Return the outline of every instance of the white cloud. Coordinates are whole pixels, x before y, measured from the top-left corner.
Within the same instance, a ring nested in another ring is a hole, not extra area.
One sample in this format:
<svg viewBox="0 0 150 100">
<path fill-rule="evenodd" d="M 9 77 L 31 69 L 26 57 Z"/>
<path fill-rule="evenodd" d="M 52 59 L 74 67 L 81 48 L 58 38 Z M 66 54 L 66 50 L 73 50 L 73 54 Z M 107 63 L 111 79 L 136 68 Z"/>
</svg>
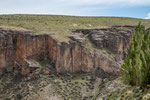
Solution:
<svg viewBox="0 0 150 100">
<path fill-rule="evenodd" d="M 135 5 L 150 5 L 150 0 L 60 0 L 60 1 L 70 5 L 70 4 L 75 5 L 93 5 L 97 4 L 112 5 L 119 5 L 117 6 L 122 5 L 132 5 L 130 6 Z"/>
<path fill-rule="evenodd" d="M 147 17 L 144 18 L 146 19 L 150 19 L 150 12 L 149 14 L 148 12 Z"/>
<path fill-rule="evenodd" d="M 39 5 L 46 4 L 44 3 L 54 5 L 58 6 L 57 5 L 61 6 L 70 5 L 93 5 L 98 4 L 102 5 L 100 4 L 105 5 L 118 5 L 116 6 L 123 5 L 150 5 L 150 0 L 14 0 L 16 1 L 8 0 L 1 0 L 1 5 L 2 3 L 9 4 L 7 3 L 11 4 L 18 3 L 16 4 L 21 4 L 21 5 L 26 3 L 30 4 L 29 5 L 34 3 L 35 5 L 39 3 L 41 4 Z"/>
<path fill-rule="evenodd" d="M 112 15 L 118 16 L 115 14 L 119 14 L 118 17 L 122 13 L 118 11 L 119 9 L 125 7 L 125 8 L 135 6 L 150 6 L 150 0 L 13 0 L 15 1 L 9 0 L 0 0 L 0 14 L 49 14 L 72 15 L 89 16 L 96 16 L 105 15 L 103 16 L 109 15 L 114 16 Z M 117 11 L 113 14 L 108 13 L 112 11 L 112 9 L 117 9 Z M 133 10 L 131 9 L 132 10 L 128 12 L 130 12 Z M 127 16 L 129 15 L 124 15 Z M 122 12 L 123 14 L 123 11 Z"/>
</svg>

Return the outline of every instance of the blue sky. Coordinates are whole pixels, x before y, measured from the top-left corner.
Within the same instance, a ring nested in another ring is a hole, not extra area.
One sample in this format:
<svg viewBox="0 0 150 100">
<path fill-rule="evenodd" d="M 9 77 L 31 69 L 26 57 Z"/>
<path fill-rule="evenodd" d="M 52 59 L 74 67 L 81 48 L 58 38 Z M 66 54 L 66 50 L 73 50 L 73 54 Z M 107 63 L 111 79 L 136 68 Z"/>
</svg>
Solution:
<svg viewBox="0 0 150 100">
<path fill-rule="evenodd" d="M 47 14 L 66 15 L 85 16 L 113 16 L 128 17 L 145 18 L 150 19 L 150 0 L 0 0 L 0 14 Z"/>
</svg>

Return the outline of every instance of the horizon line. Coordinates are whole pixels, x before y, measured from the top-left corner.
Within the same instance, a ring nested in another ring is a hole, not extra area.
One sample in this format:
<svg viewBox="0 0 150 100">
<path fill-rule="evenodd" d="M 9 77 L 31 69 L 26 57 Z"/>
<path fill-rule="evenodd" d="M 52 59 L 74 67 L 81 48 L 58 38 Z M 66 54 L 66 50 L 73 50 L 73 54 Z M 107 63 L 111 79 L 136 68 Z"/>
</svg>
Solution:
<svg viewBox="0 0 150 100">
<path fill-rule="evenodd" d="M 1 15 L 36 15 L 41 16 L 39 15 L 52 16 L 62 16 L 75 17 L 109 17 L 107 18 L 112 17 L 116 18 L 114 17 L 119 18 L 131 18 L 138 19 L 142 19 L 149 20 L 144 18 L 131 17 L 117 16 L 104 16 L 92 15 L 94 16 L 90 15 L 75 15 L 63 14 L 65 15 L 59 14 L 36 14 L 32 13 L 34 14 L 27 13 L 29 14 L 21 13 L 17 13 L 11 14 L 12 13 L 8 14 L 0 14 Z"/>
</svg>

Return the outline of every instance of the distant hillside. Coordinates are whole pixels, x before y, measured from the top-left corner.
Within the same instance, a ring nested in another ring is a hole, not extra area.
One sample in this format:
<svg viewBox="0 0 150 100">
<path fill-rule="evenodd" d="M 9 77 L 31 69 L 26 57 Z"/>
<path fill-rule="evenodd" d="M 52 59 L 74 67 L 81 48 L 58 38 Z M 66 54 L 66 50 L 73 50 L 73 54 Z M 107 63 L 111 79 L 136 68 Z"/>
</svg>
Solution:
<svg viewBox="0 0 150 100">
<path fill-rule="evenodd" d="M 150 27 L 150 20 L 142 19 L 131 18 L 119 17 L 82 17 L 68 16 L 50 15 L 0 15 L 0 26 L 10 26 L 24 28 L 30 30 L 34 31 L 32 32 L 37 34 L 46 33 L 53 34 L 54 37 L 59 40 L 67 40 L 66 35 L 72 31 L 73 30 L 78 29 L 101 28 L 105 27 L 109 27 L 113 25 L 136 25 L 140 22 L 142 22 L 142 24 L 146 26 L 146 28 Z M 59 36 L 58 34 L 59 32 Z M 61 34 L 61 38 L 60 36 Z"/>
</svg>

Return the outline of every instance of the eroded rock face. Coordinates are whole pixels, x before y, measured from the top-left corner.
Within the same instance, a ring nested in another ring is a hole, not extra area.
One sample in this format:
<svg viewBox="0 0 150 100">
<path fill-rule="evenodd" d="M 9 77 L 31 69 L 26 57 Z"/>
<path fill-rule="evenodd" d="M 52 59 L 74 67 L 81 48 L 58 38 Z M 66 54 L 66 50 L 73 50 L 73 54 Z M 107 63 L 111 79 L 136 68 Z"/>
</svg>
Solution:
<svg viewBox="0 0 150 100">
<path fill-rule="evenodd" d="M 16 67 L 23 64 L 25 59 L 33 59 L 37 61 L 41 61 L 43 60 L 50 59 L 53 64 L 54 62 L 56 69 L 57 73 L 76 72 L 83 71 L 87 72 L 92 71 L 97 68 L 100 68 L 106 72 L 117 74 L 117 70 L 119 66 L 118 62 L 115 61 L 116 58 L 111 58 L 102 53 L 99 52 L 99 50 L 94 50 L 96 51 L 92 52 L 89 50 L 85 49 L 84 45 L 85 41 L 85 35 L 89 35 L 88 36 L 92 44 L 98 49 L 103 49 L 105 48 L 112 52 L 112 53 L 118 57 L 125 58 L 126 52 L 128 49 L 132 34 L 135 30 L 135 27 L 128 27 L 130 28 L 123 26 L 127 29 L 120 29 L 118 26 L 108 29 L 82 30 L 77 30 L 76 33 L 77 35 L 73 34 L 69 36 L 72 40 L 73 41 L 59 43 L 49 35 L 44 34 L 40 35 L 34 35 L 30 33 L 32 32 L 19 30 L 0 28 L 0 68 L 6 68 L 10 66 L 12 66 Z M 22 67 L 22 70 L 24 70 L 24 67 Z"/>
<path fill-rule="evenodd" d="M 90 39 L 95 46 L 97 48 L 102 49 L 104 48 L 110 51 L 115 54 L 117 54 L 121 56 L 121 58 L 126 58 L 127 53 L 126 53 L 129 49 L 129 45 L 131 37 L 133 32 L 129 32 L 123 31 L 121 30 L 117 32 L 117 31 L 115 32 L 111 31 L 111 28 L 110 30 L 105 32 L 105 31 L 100 30 L 95 32 L 91 32 L 89 38 L 90 36 Z"/>
<path fill-rule="evenodd" d="M 5 28 L 0 28 L 0 68 L 7 68 L 11 66 L 13 66 L 15 67 L 19 65 L 23 64 L 24 60 L 28 58 L 31 58 L 39 61 L 40 59 L 44 59 L 42 55 L 43 53 L 44 55 L 47 51 L 46 36 L 44 35 L 40 36 L 39 34 L 38 36 L 32 35 L 31 34 L 29 31 L 18 30 Z M 43 56 L 46 57 L 48 56 Z M 23 67 L 22 69 L 24 69 Z"/>
<path fill-rule="evenodd" d="M 84 34 L 80 33 L 74 33 L 67 36 L 72 39 L 72 40 L 77 42 L 81 44 L 85 44 L 85 39 Z"/>
<path fill-rule="evenodd" d="M 9 30 L 4 30 L 1 28 L 0 27 L 1 32 L 0 33 L 0 67 L 12 66 L 14 63 L 15 56 L 16 54 L 15 53 L 16 49 L 16 45 L 15 45 L 17 34 L 16 36 L 17 32 L 12 32 L 11 30 L 7 31 Z"/>
<path fill-rule="evenodd" d="M 111 52 L 116 55 L 117 55 L 118 60 L 119 60 L 126 58 L 127 58 L 127 52 L 129 49 L 129 45 L 132 38 L 132 34 L 136 32 L 136 26 L 132 26 L 126 25 L 124 26 L 112 26 L 111 28 L 97 29 L 80 29 L 75 31 L 75 33 L 77 33 L 81 34 L 81 33 L 85 35 L 89 35 L 88 36 L 90 40 L 94 46 L 96 48 L 101 49 L 105 49 Z M 144 25 L 143 27 L 143 31 L 145 31 L 144 29 Z M 120 59 L 119 58 L 120 56 Z"/>
</svg>

